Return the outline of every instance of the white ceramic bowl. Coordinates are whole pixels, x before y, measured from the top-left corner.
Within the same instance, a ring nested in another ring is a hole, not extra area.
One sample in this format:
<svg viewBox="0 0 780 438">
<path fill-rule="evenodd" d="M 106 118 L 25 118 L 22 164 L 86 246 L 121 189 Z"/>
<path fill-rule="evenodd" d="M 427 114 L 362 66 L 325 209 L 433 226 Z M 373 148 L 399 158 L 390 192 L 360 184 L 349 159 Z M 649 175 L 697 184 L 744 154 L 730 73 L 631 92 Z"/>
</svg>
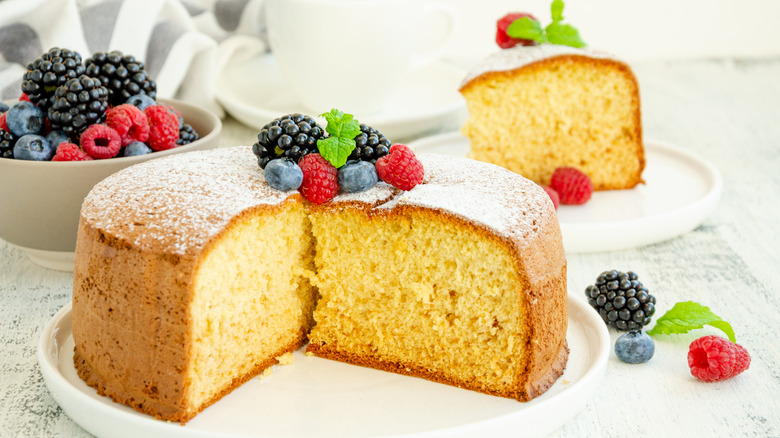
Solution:
<svg viewBox="0 0 780 438">
<path fill-rule="evenodd" d="M 217 147 L 222 126 L 221 121 L 215 114 L 185 102 L 160 99 L 174 107 L 181 113 L 184 120 L 198 132 L 200 139 L 192 143 L 172 149 L 139 156 L 76 162 L 38 162 L 0 158 L 0 238 L 24 251 L 34 263 L 51 269 L 72 271 L 73 261 L 81 204 L 88 193 L 95 184 L 119 170 L 132 165 L 168 155 Z"/>
</svg>

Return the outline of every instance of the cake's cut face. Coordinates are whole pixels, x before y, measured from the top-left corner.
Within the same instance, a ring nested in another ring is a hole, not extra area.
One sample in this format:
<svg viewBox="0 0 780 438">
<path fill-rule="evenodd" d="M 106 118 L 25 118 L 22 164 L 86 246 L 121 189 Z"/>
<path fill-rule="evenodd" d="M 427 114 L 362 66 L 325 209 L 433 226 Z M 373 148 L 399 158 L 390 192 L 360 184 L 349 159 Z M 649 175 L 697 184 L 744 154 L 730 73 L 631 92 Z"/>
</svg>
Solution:
<svg viewBox="0 0 780 438">
<path fill-rule="evenodd" d="M 398 370 L 484 392 L 509 394 L 520 376 L 528 333 L 522 282 L 516 260 L 498 239 L 477 230 L 463 231 L 464 224 L 436 214 L 413 212 L 397 217 L 381 215 L 367 217 L 362 211 L 345 211 L 314 215 L 314 233 L 318 237 L 317 284 L 323 292 L 315 317 L 317 324 L 311 335 L 309 351 L 359 364 Z M 355 260 L 345 264 L 342 260 Z"/>
<path fill-rule="evenodd" d="M 192 300 L 189 310 L 192 335 L 189 345 L 191 359 L 187 373 L 191 378 L 186 397 L 196 413 L 226 393 L 226 387 L 231 389 L 274 363 L 276 357 L 295 349 L 303 342 L 311 326 L 316 293 L 309 280 L 314 275 L 313 246 L 307 212 L 303 205 L 290 203 L 274 214 L 246 214 L 241 217 L 207 249 L 194 275 Z"/>
<path fill-rule="evenodd" d="M 567 358 L 566 264 L 558 222 L 549 198 L 536 184 L 503 168 L 461 158 L 429 155 L 419 157 L 425 168 L 425 182 L 405 193 L 381 182 L 366 192 L 340 195 L 322 206 L 311 205 L 296 192 L 279 192 L 268 187 L 250 149 L 243 147 L 169 156 L 123 170 L 97 185 L 84 202 L 77 244 L 73 299 L 74 362 L 80 377 L 99 393 L 161 419 L 184 422 L 244 382 L 278 362 L 278 358 L 310 341 L 308 351 L 320 356 L 415 376 L 524 401 L 543 393 L 562 374 Z"/>
<path fill-rule="evenodd" d="M 551 176 L 556 167 L 571 166 L 584 171 L 591 179 L 596 190 L 632 188 L 640 182 L 644 164 L 638 84 L 630 68 L 625 64 L 593 51 L 553 45 L 543 45 L 502 50 L 483 62 L 464 82 L 461 92 L 467 102 L 470 117 L 461 130 L 471 141 L 471 158 L 503 166 L 541 184 L 549 185 Z"/>
</svg>

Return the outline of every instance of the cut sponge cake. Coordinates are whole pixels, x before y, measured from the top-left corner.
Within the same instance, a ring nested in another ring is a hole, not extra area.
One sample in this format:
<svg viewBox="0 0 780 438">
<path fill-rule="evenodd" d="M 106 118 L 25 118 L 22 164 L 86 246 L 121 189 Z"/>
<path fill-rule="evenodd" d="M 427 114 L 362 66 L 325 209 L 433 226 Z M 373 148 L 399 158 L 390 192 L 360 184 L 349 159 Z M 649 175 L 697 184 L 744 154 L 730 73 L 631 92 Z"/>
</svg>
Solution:
<svg viewBox="0 0 780 438">
<path fill-rule="evenodd" d="M 496 52 L 477 66 L 465 79 L 460 90 L 467 103 L 469 118 L 461 130 L 471 142 L 470 158 L 500 165 L 541 184 L 549 185 L 551 175 L 557 167 L 568 166 L 579 168 L 591 178 L 595 190 L 629 189 L 643 181 L 641 176 L 645 163 L 641 124 L 638 84 L 629 66 L 604 54 L 590 50 L 547 44 L 537 46 L 517 47 Z"/>
<path fill-rule="evenodd" d="M 242 147 L 168 156 L 122 170 L 95 186 L 83 203 L 76 251 L 72 314 L 75 366 L 80 377 L 101 394 L 161 419 L 184 422 L 309 340 L 308 351 L 315 355 L 429 379 L 495 395 L 526 401 L 546 391 L 563 372 L 568 357 L 567 326 L 566 262 L 558 221 L 548 196 L 534 183 L 500 167 L 458 157 L 419 155 L 425 169 L 425 181 L 406 193 L 381 182 L 366 192 L 339 195 L 324 205 L 311 205 L 297 191 L 281 192 L 268 186 L 250 148 Z"/>
</svg>

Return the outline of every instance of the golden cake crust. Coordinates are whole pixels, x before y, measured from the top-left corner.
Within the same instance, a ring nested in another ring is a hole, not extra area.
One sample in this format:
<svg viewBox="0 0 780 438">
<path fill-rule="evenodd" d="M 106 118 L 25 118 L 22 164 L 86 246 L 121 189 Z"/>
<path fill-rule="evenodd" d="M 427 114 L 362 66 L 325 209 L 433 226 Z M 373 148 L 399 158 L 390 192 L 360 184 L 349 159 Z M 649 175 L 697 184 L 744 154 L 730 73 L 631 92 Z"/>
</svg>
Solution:
<svg viewBox="0 0 780 438">
<path fill-rule="evenodd" d="M 504 169 L 458 158 L 420 155 L 426 170 L 425 183 L 406 193 L 382 183 L 366 193 L 339 195 L 333 202 L 320 207 L 308 205 L 296 191 L 281 192 L 268 188 L 248 146 L 164 157 L 124 170 L 97 185 L 84 202 L 79 229 L 74 275 L 73 308 L 74 364 L 80 377 L 101 394 L 161 419 L 183 422 L 277 361 L 273 359 L 256 364 L 248 373 L 235 377 L 230 385 L 200 406 L 189 406 L 184 396 L 190 384 L 186 373 L 191 361 L 192 339 L 189 331 L 192 323 L 188 308 L 193 299 L 193 283 L 205 254 L 241 221 L 258 215 L 271 215 L 290 206 L 304 206 L 314 213 L 335 209 L 357 208 L 369 215 L 394 216 L 412 213 L 435 216 L 486 237 L 512 250 L 527 293 L 523 309 L 527 317 L 526 366 L 512 390 L 499 395 L 526 401 L 542 393 L 562 374 L 567 358 L 566 262 L 557 218 L 547 195 L 535 184 Z M 324 346 L 310 345 L 310 351 L 319 355 L 482 391 L 467 382 L 453 382 L 422 369 L 399 369 L 398 364 L 329 352 Z M 272 358 L 294 350 L 305 341 L 306 329 L 291 342 L 283 346 Z"/>
</svg>

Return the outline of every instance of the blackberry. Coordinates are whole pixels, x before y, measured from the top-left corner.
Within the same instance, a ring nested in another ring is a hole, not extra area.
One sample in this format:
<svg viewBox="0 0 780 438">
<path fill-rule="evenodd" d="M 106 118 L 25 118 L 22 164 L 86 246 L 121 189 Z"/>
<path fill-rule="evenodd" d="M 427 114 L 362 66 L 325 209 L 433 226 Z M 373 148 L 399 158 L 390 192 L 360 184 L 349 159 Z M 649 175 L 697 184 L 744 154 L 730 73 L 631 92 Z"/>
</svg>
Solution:
<svg viewBox="0 0 780 438">
<path fill-rule="evenodd" d="M 191 125 L 187 124 L 183 124 L 179 131 L 179 137 L 176 143 L 178 145 L 183 145 L 191 143 L 199 139 L 199 135 L 198 134 Z"/>
<path fill-rule="evenodd" d="M 140 94 L 144 94 L 154 99 L 156 95 L 157 86 L 155 81 L 150 78 L 145 70 L 144 64 L 131 55 L 126 55 L 119 51 L 107 52 L 96 52 L 84 62 L 87 75 L 100 79 L 103 85 L 107 87 L 109 94 L 109 103 L 114 106 L 125 103 L 130 97 Z"/>
<path fill-rule="evenodd" d="M 356 146 L 348 158 L 350 160 L 355 160 L 368 161 L 374 164 L 378 158 L 388 154 L 391 146 L 390 140 L 380 132 L 374 128 L 361 123 L 360 127 L 361 133 L 355 137 Z"/>
<path fill-rule="evenodd" d="M 22 92 L 28 95 L 31 102 L 39 107 L 45 113 L 52 103 L 54 94 L 58 87 L 71 79 L 77 78 L 86 72 L 82 61 L 82 57 L 78 52 L 63 48 L 54 47 L 26 66 L 28 70 L 24 73 L 21 86 Z"/>
<path fill-rule="evenodd" d="M 651 318 L 655 311 L 656 299 L 640 281 L 634 272 L 622 272 L 615 270 L 602 272 L 598 277 L 594 285 L 589 285 L 585 291 L 589 304 L 598 311 L 602 319 L 610 326 L 620 330 L 638 330 L 650 323 Z"/>
<path fill-rule="evenodd" d="M 63 130 L 70 138 L 75 138 L 90 125 L 102 122 L 105 118 L 105 113 L 108 106 L 108 92 L 99 79 L 84 75 L 68 81 L 56 90 L 51 108 L 47 111 L 53 130 Z"/>
<path fill-rule="evenodd" d="M 270 122 L 263 127 L 258 134 L 258 141 L 253 146 L 253 152 L 257 156 L 260 167 L 264 169 L 270 160 L 282 157 L 287 157 L 297 162 L 306 154 L 317 152 L 317 140 L 328 137 L 325 130 L 319 126 L 313 118 L 309 116 L 296 113 L 282 116 Z"/>
<path fill-rule="evenodd" d="M 1 128 L 0 129 L 0 158 L 9 158 L 14 159 L 13 150 L 16 143 L 18 139 L 14 134 Z"/>
</svg>

